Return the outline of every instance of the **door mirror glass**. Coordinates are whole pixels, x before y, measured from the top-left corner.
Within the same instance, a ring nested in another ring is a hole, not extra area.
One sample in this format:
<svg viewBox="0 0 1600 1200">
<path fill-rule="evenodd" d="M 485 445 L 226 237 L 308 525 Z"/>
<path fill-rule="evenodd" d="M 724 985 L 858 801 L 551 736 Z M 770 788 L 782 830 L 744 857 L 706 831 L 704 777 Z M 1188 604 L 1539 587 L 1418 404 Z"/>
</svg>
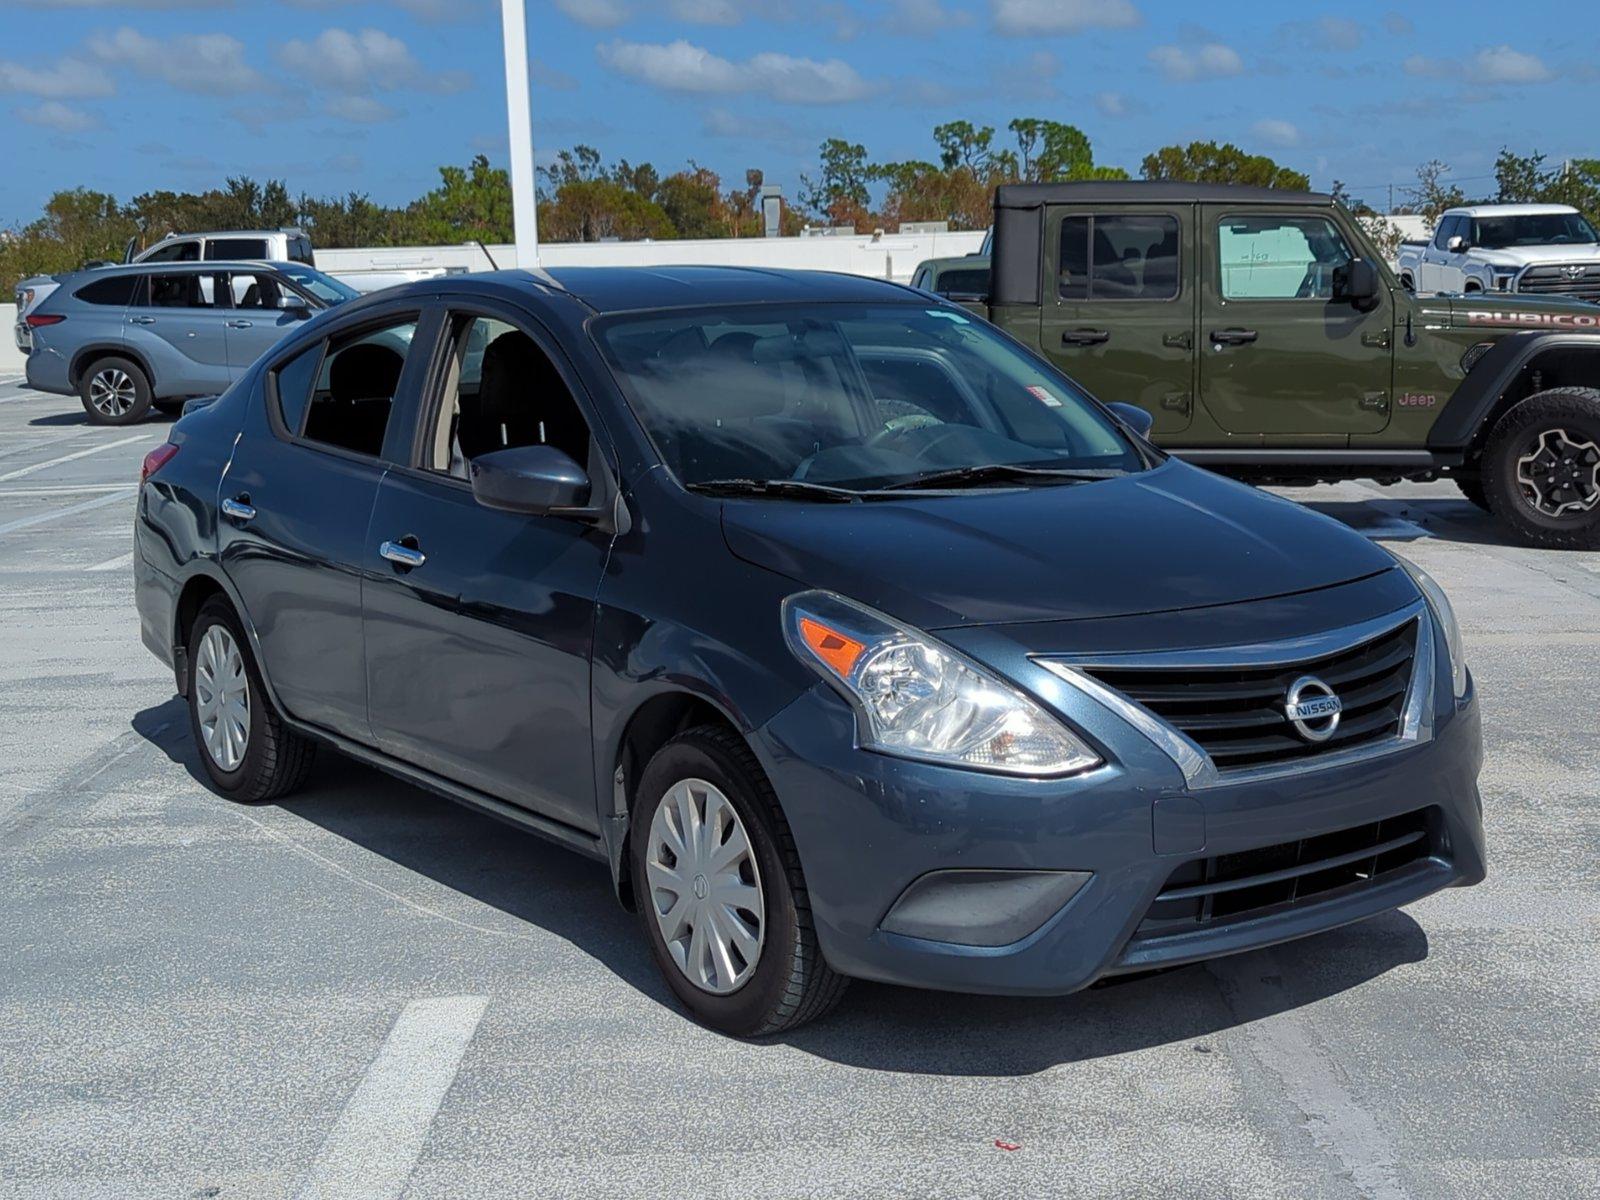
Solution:
<svg viewBox="0 0 1600 1200">
<path fill-rule="evenodd" d="M 1118 419 L 1141 437 L 1148 437 L 1154 422 L 1154 415 L 1142 408 L 1128 403 L 1114 402 L 1107 406 Z"/>
<path fill-rule="evenodd" d="M 1342 268 L 1334 272 L 1334 299 L 1350 302 L 1358 311 L 1370 311 L 1376 306 L 1380 291 L 1380 281 L 1377 269 L 1372 263 L 1364 259 L 1353 259 Z"/>
<path fill-rule="evenodd" d="M 1467 238 L 1459 235 L 1449 237 L 1445 246 L 1450 253 L 1460 253 L 1465 251 L 1470 248 L 1470 243 Z"/>
<path fill-rule="evenodd" d="M 591 483 L 587 473 L 567 454 L 551 445 L 535 444 L 477 454 L 469 464 L 470 481 L 476 501 L 487 508 L 530 515 L 547 515 L 564 511 L 582 511 L 590 503 Z"/>
</svg>

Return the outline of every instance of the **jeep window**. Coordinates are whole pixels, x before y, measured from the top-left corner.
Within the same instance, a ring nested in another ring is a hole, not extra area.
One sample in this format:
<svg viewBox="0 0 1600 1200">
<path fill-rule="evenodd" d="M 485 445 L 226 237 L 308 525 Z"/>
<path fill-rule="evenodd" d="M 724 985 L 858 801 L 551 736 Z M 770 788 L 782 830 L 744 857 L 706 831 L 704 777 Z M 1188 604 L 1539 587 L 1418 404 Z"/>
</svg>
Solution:
<svg viewBox="0 0 1600 1200">
<path fill-rule="evenodd" d="M 88 303 L 100 305 L 126 306 L 132 302 L 138 277 L 133 275 L 119 275 L 96 280 L 78 289 L 74 294 L 76 298 Z"/>
<path fill-rule="evenodd" d="M 207 241 L 205 255 L 206 259 L 211 261 L 264 260 L 270 257 L 267 240 L 259 238 L 233 238 L 229 239 L 211 239 Z"/>
<path fill-rule="evenodd" d="M 1594 228 L 1582 215 L 1575 213 L 1551 213 L 1547 214 L 1522 214 L 1475 218 L 1472 223 L 1472 244 L 1485 249 L 1505 249 L 1525 246 L 1593 244 L 1600 240 Z"/>
<path fill-rule="evenodd" d="M 1331 299 L 1333 295 L 1333 273 L 1353 258 L 1347 243 L 1333 222 L 1323 217 L 1253 215 L 1220 217 L 1218 228 L 1221 290 L 1224 299 Z"/>
<path fill-rule="evenodd" d="M 1172 300 L 1180 293 L 1178 218 L 1165 214 L 1067 215 L 1061 222 L 1058 297 L 1063 300 Z M 987 277 L 981 290 L 987 291 Z"/>
</svg>

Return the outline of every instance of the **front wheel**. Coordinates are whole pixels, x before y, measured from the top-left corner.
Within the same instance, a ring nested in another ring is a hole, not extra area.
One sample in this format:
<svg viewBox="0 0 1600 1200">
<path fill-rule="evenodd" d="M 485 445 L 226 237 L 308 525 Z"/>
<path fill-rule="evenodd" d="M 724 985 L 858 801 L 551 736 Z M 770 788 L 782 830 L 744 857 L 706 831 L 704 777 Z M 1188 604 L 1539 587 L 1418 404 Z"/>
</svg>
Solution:
<svg viewBox="0 0 1600 1200">
<path fill-rule="evenodd" d="M 118 426 L 131 424 L 140 420 L 149 412 L 152 404 L 151 384 L 142 369 L 132 361 L 117 357 L 105 357 L 94 362 L 81 374 L 79 392 L 87 417 L 92 424 Z"/>
<path fill-rule="evenodd" d="M 1483 461 L 1483 486 L 1492 513 L 1527 545 L 1563 549 L 1600 549 L 1600 388 L 1558 388 L 1534 394 L 1517 404 L 1494 426 Z"/>
<path fill-rule="evenodd" d="M 652 757 L 640 779 L 630 827 L 630 862 L 640 920 L 657 964 L 677 997 L 701 1023 L 737 1037 L 759 1036 L 787 1030 L 825 1014 L 838 1000 L 848 982 L 823 961 L 811 917 L 809 899 L 793 839 L 769 782 L 749 747 L 730 730 L 706 725 L 677 736 Z"/>
</svg>

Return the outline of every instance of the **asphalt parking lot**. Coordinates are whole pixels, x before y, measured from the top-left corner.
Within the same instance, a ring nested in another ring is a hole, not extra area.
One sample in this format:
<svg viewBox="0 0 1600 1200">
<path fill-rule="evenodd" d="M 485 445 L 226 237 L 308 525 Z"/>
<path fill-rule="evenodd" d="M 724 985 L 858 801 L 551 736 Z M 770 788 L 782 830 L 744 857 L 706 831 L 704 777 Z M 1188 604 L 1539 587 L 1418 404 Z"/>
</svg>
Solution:
<svg viewBox="0 0 1600 1200">
<path fill-rule="evenodd" d="M 1490 880 L 1315 939 L 1044 1002 L 951 996 L 857 984 L 829 1020 L 767 1044 L 741 1044 L 697 1028 L 676 1010 L 599 866 L 329 754 L 305 791 L 285 803 L 246 809 L 207 791 L 168 672 L 140 646 L 130 590 L 130 518 L 140 457 L 165 436 L 165 418 L 125 430 L 88 427 L 75 401 L 28 392 L 11 380 L 0 386 L 0 1195 L 8 1197 L 1043 1196 L 1172 1197 L 1565 1197 L 1600 1194 L 1600 735 L 1592 699 L 1600 653 L 1600 556 L 1513 549 L 1449 484 L 1384 489 L 1351 484 L 1288 493 L 1397 546 L 1436 575 L 1456 601 L 1484 705 Z"/>
</svg>

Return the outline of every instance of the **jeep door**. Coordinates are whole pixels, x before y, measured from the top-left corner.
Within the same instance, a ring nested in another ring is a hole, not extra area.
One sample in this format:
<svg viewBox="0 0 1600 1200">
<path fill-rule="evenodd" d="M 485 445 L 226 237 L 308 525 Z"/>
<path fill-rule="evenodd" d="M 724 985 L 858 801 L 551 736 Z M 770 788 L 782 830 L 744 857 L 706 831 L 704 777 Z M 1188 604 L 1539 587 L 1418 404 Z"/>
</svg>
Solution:
<svg viewBox="0 0 1600 1200">
<path fill-rule="evenodd" d="M 216 282 L 212 273 L 181 269 L 155 272 L 141 278 L 132 303 L 125 311 L 125 345 L 138 351 L 151 368 L 151 383 L 155 394 L 161 398 L 219 393 L 232 381 L 228 369 L 224 316 L 213 304 Z"/>
<path fill-rule="evenodd" d="M 1368 312 L 1335 295 L 1336 273 L 1353 258 L 1352 245 L 1331 209 L 1292 208 L 1280 210 L 1207 204 L 1201 208 L 1204 237 L 1200 278 L 1199 391 L 1208 416 L 1229 435 L 1262 435 L 1267 444 L 1346 446 L 1349 435 L 1378 433 L 1387 426 L 1391 410 L 1394 298 L 1384 286 Z"/>
<path fill-rule="evenodd" d="M 1040 346 L 1058 367 L 1103 401 L 1136 404 L 1153 414 L 1155 436 L 1180 432 L 1190 426 L 1194 385 L 1194 335 L 1195 315 L 1193 205 L 1053 206 L 1046 211 L 1045 252 L 1046 273 L 1041 310 Z"/>
</svg>

